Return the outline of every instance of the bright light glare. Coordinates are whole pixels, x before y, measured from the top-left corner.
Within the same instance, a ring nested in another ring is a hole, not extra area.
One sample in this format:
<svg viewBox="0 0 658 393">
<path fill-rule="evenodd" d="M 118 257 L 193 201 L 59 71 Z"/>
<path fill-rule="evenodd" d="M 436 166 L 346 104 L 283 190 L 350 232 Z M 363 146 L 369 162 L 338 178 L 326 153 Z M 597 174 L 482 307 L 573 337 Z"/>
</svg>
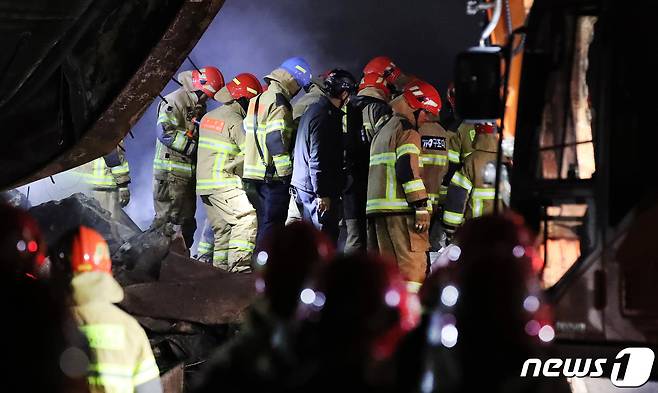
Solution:
<svg viewBox="0 0 658 393">
<path fill-rule="evenodd" d="M 459 292 L 456 287 L 452 285 L 448 285 L 442 290 L 441 297 L 441 301 L 445 306 L 450 307 L 454 306 L 457 302 L 459 296 Z"/>
<path fill-rule="evenodd" d="M 539 299 L 535 296 L 530 295 L 532 296 L 525 297 L 527 298 L 524 301 L 523 306 L 525 310 L 532 313 L 537 311 L 539 309 L 540 303 Z"/>
<path fill-rule="evenodd" d="M 257 263 L 259 266 L 263 266 L 266 265 L 268 259 L 268 255 L 267 252 L 263 251 L 260 251 L 257 256 Z"/>
<path fill-rule="evenodd" d="M 396 307 L 399 305 L 400 301 L 400 295 L 397 291 L 393 290 L 390 290 L 386 293 L 385 297 L 385 301 L 388 306 L 392 307 Z"/>
<path fill-rule="evenodd" d="M 441 330 L 441 341 L 444 346 L 448 348 L 452 348 L 457 342 L 458 336 L 458 331 L 456 327 L 452 323 L 444 326 Z"/>
<path fill-rule="evenodd" d="M 553 327 L 549 325 L 545 325 L 540 329 L 538 334 L 541 341 L 545 342 L 549 342 L 553 340 L 555 336 L 555 333 Z"/>
<path fill-rule="evenodd" d="M 316 299 L 316 295 L 314 291 L 313 290 L 309 288 L 305 288 L 301 293 L 300 295 L 300 299 L 303 303 L 308 305 L 313 304 Z"/>
</svg>

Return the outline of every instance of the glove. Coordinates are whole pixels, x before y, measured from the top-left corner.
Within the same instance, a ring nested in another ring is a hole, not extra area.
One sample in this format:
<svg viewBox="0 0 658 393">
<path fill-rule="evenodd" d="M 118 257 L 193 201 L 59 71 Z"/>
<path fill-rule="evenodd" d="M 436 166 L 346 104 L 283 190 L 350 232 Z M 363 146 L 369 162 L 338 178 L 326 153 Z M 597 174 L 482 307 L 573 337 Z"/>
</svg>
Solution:
<svg viewBox="0 0 658 393">
<path fill-rule="evenodd" d="M 317 198 L 316 199 L 317 209 L 319 214 L 321 215 L 330 210 L 331 206 L 331 199 L 328 197 L 319 197 Z"/>
<path fill-rule="evenodd" d="M 124 187 L 120 187 L 119 190 L 119 200 L 121 207 L 124 207 L 128 205 L 130 201 L 130 191 L 128 187 Z"/>
<path fill-rule="evenodd" d="M 421 233 L 426 231 L 429 229 L 430 219 L 430 212 L 426 209 L 418 209 L 415 213 L 415 221 L 414 228 L 417 232 Z"/>
</svg>

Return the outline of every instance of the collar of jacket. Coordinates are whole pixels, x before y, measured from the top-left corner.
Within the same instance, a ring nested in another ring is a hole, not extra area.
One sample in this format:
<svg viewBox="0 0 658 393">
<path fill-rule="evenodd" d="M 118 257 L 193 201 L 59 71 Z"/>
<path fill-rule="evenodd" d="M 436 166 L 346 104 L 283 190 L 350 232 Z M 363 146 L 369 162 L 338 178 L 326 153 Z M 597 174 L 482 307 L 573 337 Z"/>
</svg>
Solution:
<svg viewBox="0 0 658 393">
<path fill-rule="evenodd" d="M 498 145 L 497 140 L 495 132 L 494 134 L 476 134 L 473 144 L 473 147 L 477 150 L 495 153 L 497 150 Z"/>
<path fill-rule="evenodd" d="M 325 106 L 330 116 L 335 116 L 341 118 L 345 113 L 341 108 L 337 108 L 331 101 L 329 97 L 323 95 L 319 98 L 318 102 Z"/>
<path fill-rule="evenodd" d="M 319 95 L 326 96 L 326 92 L 324 90 L 321 86 L 321 85 L 315 82 L 312 82 L 306 94 L 315 94 Z"/>
<path fill-rule="evenodd" d="M 72 280 L 73 296 L 75 304 L 79 306 L 90 303 L 118 303 L 123 300 L 124 294 L 123 290 L 116 280 L 110 274 L 101 272 L 87 272 L 76 275 Z"/>
<path fill-rule="evenodd" d="M 372 87 L 367 87 L 358 92 L 357 96 L 365 96 L 375 98 L 381 100 L 385 102 L 388 102 L 388 98 L 384 93 L 382 90 Z"/>
<path fill-rule="evenodd" d="M 267 91 L 271 91 L 275 93 L 282 93 L 289 100 L 298 93 L 301 88 L 290 74 L 286 71 L 282 69 L 276 69 L 266 76 L 265 75 L 265 79 L 270 81 L 269 86 Z"/>
<path fill-rule="evenodd" d="M 215 94 L 213 98 L 222 104 L 227 104 L 234 100 L 226 86 L 224 86 L 216 93 Z"/>
</svg>

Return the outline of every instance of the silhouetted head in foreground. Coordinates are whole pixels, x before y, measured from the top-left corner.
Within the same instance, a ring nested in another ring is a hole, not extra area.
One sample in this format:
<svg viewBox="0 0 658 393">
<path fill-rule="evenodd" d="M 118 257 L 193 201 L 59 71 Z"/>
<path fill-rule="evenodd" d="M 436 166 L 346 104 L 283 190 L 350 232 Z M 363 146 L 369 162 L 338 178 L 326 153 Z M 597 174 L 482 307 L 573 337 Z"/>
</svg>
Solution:
<svg viewBox="0 0 658 393">
<path fill-rule="evenodd" d="M 304 222 L 295 222 L 278 231 L 272 232 L 265 242 L 264 250 L 257 255 L 256 262 L 262 277 L 257 283 L 259 291 L 263 292 L 269 303 L 272 312 L 281 318 L 288 319 L 293 316 L 298 304 L 300 292 L 304 284 L 319 266 L 333 257 L 334 251 L 332 243 L 326 236 L 309 224 Z"/>
</svg>

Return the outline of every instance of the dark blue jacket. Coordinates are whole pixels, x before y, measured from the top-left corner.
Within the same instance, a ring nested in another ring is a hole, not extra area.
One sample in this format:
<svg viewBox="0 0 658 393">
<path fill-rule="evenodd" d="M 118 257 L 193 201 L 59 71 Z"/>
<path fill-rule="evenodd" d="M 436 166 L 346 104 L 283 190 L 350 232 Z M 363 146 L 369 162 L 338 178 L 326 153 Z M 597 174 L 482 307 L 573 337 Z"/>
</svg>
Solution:
<svg viewBox="0 0 658 393">
<path fill-rule="evenodd" d="M 343 174 L 342 123 L 343 112 L 332 104 L 324 95 L 318 102 L 310 106 L 302 116 L 297 131 L 294 150 L 294 166 L 291 184 L 297 188 L 315 194 L 319 197 L 331 197 L 335 198 L 341 195 L 343 184 Z"/>
</svg>

